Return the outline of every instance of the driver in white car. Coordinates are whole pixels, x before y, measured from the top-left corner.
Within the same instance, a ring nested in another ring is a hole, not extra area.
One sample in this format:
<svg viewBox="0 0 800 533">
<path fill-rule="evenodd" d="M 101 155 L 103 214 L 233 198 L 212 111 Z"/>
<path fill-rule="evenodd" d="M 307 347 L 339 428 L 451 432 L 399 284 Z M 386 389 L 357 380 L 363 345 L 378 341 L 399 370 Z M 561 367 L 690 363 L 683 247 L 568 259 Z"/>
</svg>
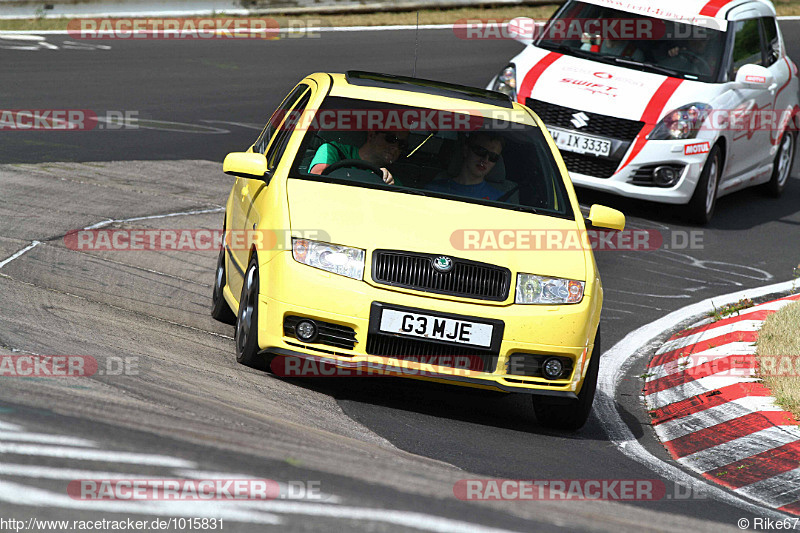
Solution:
<svg viewBox="0 0 800 533">
<path fill-rule="evenodd" d="M 320 146 L 309 165 L 311 174 L 322 174 L 325 169 L 336 162 L 349 159 L 362 160 L 380 167 L 384 182 L 391 185 L 395 184 L 392 174 L 386 167 L 398 159 L 408 148 L 409 131 L 390 132 L 384 131 L 369 131 L 366 142 L 360 147 L 333 141 Z"/>
<path fill-rule="evenodd" d="M 707 75 L 711 74 L 714 70 L 713 59 L 714 55 L 708 53 L 708 40 L 704 39 L 690 39 L 677 45 L 670 47 L 666 52 L 667 57 L 662 59 L 659 64 L 666 67 L 697 72 L 698 74 Z"/>
</svg>

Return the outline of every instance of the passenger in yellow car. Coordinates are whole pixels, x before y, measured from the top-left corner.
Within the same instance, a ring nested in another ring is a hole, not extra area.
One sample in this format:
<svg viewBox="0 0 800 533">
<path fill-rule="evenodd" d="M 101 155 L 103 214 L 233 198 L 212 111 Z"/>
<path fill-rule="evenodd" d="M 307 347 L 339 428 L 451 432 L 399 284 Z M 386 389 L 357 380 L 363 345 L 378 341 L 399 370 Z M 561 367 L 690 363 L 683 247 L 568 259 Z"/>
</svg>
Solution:
<svg viewBox="0 0 800 533">
<path fill-rule="evenodd" d="M 325 169 L 332 164 L 345 159 L 359 159 L 379 166 L 383 174 L 382 177 L 384 182 L 391 185 L 396 183 L 391 173 L 386 167 L 398 159 L 408 148 L 409 131 L 392 132 L 378 131 L 369 131 L 367 135 L 367 140 L 361 147 L 335 142 L 329 142 L 319 147 L 309 166 L 311 174 L 322 174 Z"/>
<path fill-rule="evenodd" d="M 489 174 L 499 160 L 504 146 L 504 141 L 502 137 L 484 132 L 472 133 L 463 148 L 463 162 L 458 173 L 452 177 L 444 176 L 435 180 L 428 185 L 427 189 L 434 192 L 440 192 L 490 200 L 497 200 L 503 193 L 485 181 L 485 177 Z"/>
</svg>

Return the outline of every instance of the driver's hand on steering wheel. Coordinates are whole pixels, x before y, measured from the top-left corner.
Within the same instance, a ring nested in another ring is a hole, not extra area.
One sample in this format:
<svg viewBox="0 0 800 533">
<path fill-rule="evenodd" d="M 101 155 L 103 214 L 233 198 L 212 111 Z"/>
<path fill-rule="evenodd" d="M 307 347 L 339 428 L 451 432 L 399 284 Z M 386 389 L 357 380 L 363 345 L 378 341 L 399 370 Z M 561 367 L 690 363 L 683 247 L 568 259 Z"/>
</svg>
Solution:
<svg viewBox="0 0 800 533">
<path fill-rule="evenodd" d="M 382 178 L 385 183 L 390 185 L 394 185 L 394 179 L 390 171 L 383 167 L 381 168 L 382 174 Z"/>
</svg>

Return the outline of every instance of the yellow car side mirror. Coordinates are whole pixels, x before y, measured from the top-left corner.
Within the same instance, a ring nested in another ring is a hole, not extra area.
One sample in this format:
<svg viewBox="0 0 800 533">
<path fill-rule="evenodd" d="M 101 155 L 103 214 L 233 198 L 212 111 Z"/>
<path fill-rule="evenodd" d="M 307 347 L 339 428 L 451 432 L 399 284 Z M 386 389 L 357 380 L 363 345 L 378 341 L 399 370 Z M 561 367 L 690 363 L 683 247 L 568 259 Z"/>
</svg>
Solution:
<svg viewBox="0 0 800 533">
<path fill-rule="evenodd" d="M 591 206 L 589 214 L 586 220 L 592 227 L 609 229 L 622 231 L 625 226 L 625 218 L 624 214 L 617 210 L 601 205 L 595 204 Z"/>
<path fill-rule="evenodd" d="M 244 178 L 255 179 L 265 179 L 267 172 L 267 164 L 266 157 L 262 154 L 258 153 L 240 152 L 234 152 L 228 154 L 225 158 L 223 164 L 223 172 L 226 174 Z"/>
</svg>

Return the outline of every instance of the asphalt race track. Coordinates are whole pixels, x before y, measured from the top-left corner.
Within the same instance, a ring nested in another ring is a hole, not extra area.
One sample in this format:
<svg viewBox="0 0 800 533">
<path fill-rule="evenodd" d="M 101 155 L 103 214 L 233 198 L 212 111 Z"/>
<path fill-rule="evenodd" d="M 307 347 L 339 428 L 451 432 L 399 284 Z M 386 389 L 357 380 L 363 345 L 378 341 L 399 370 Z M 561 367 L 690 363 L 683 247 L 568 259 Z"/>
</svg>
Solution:
<svg viewBox="0 0 800 533">
<path fill-rule="evenodd" d="M 78 520 L 202 517 L 223 519 L 225 531 L 466 531 L 550 531 L 700 531 L 737 530 L 736 519 L 764 516 L 708 498 L 681 496 L 681 489 L 666 481 L 666 497 L 657 501 L 591 502 L 532 501 L 468 502 L 455 499 L 452 486 L 459 480 L 476 478 L 661 480 L 656 473 L 625 457 L 610 443 L 595 416 L 574 436 L 539 428 L 527 397 L 484 393 L 412 381 L 369 378 L 283 380 L 235 363 L 232 328 L 213 321 L 208 314 L 216 252 L 76 252 L 65 246 L 65 233 L 104 222 L 104 227 L 219 229 L 231 179 L 220 172 L 223 155 L 246 148 L 290 88 L 308 72 L 356 69 L 411 74 L 414 66 L 414 31 L 321 33 L 319 37 L 274 40 L 138 41 L 108 40 L 74 44 L 65 34 L 24 41 L 0 35 L 0 106 L 7 109 L 88 109 L 103 117 L 128 113 L 139 118 L 139 129 L 104 127 L 82 132 L 0 131 L 0 355 L 86 355 L 98 360 L 98 373 L 88 378 L 0 377 L 0 518 Z M 597 253 L 606 294 L 601 328 L 606 349 L 637 328 L 693 302 L 742 289 L 788 280 L 800 259 L 800 166 L 779 201 L 751 189 L 720 199 L 713 222 L 703 230 L 685 225 L 670 209 L 579 190 L 581 204 L 604 203 L 625 212 L 629 228 L 661 230 L 669 247 L 651 251 L 605 251 Z M 269 502 L 101 502 L 71 498 L 69 481 L 112 477 L 268 479 L 281 483 L 281 497 Z M 465 41 L 446 30 L 421 31 L 417 76 L 483 87 L 521 45 L 507 41 Z M 639 442 L 658 458 L 671 462 L 655 438 L 640 398 L 645 360 L 625 378 L 616 403 Z M 800 59 L 797 22 L 782 23 L 794 60 Z M 40 243 L 11 261 L 4 261 L 36 240 Z M 696 246 L 681 246 L 692 237 Z"/>
</svg>

